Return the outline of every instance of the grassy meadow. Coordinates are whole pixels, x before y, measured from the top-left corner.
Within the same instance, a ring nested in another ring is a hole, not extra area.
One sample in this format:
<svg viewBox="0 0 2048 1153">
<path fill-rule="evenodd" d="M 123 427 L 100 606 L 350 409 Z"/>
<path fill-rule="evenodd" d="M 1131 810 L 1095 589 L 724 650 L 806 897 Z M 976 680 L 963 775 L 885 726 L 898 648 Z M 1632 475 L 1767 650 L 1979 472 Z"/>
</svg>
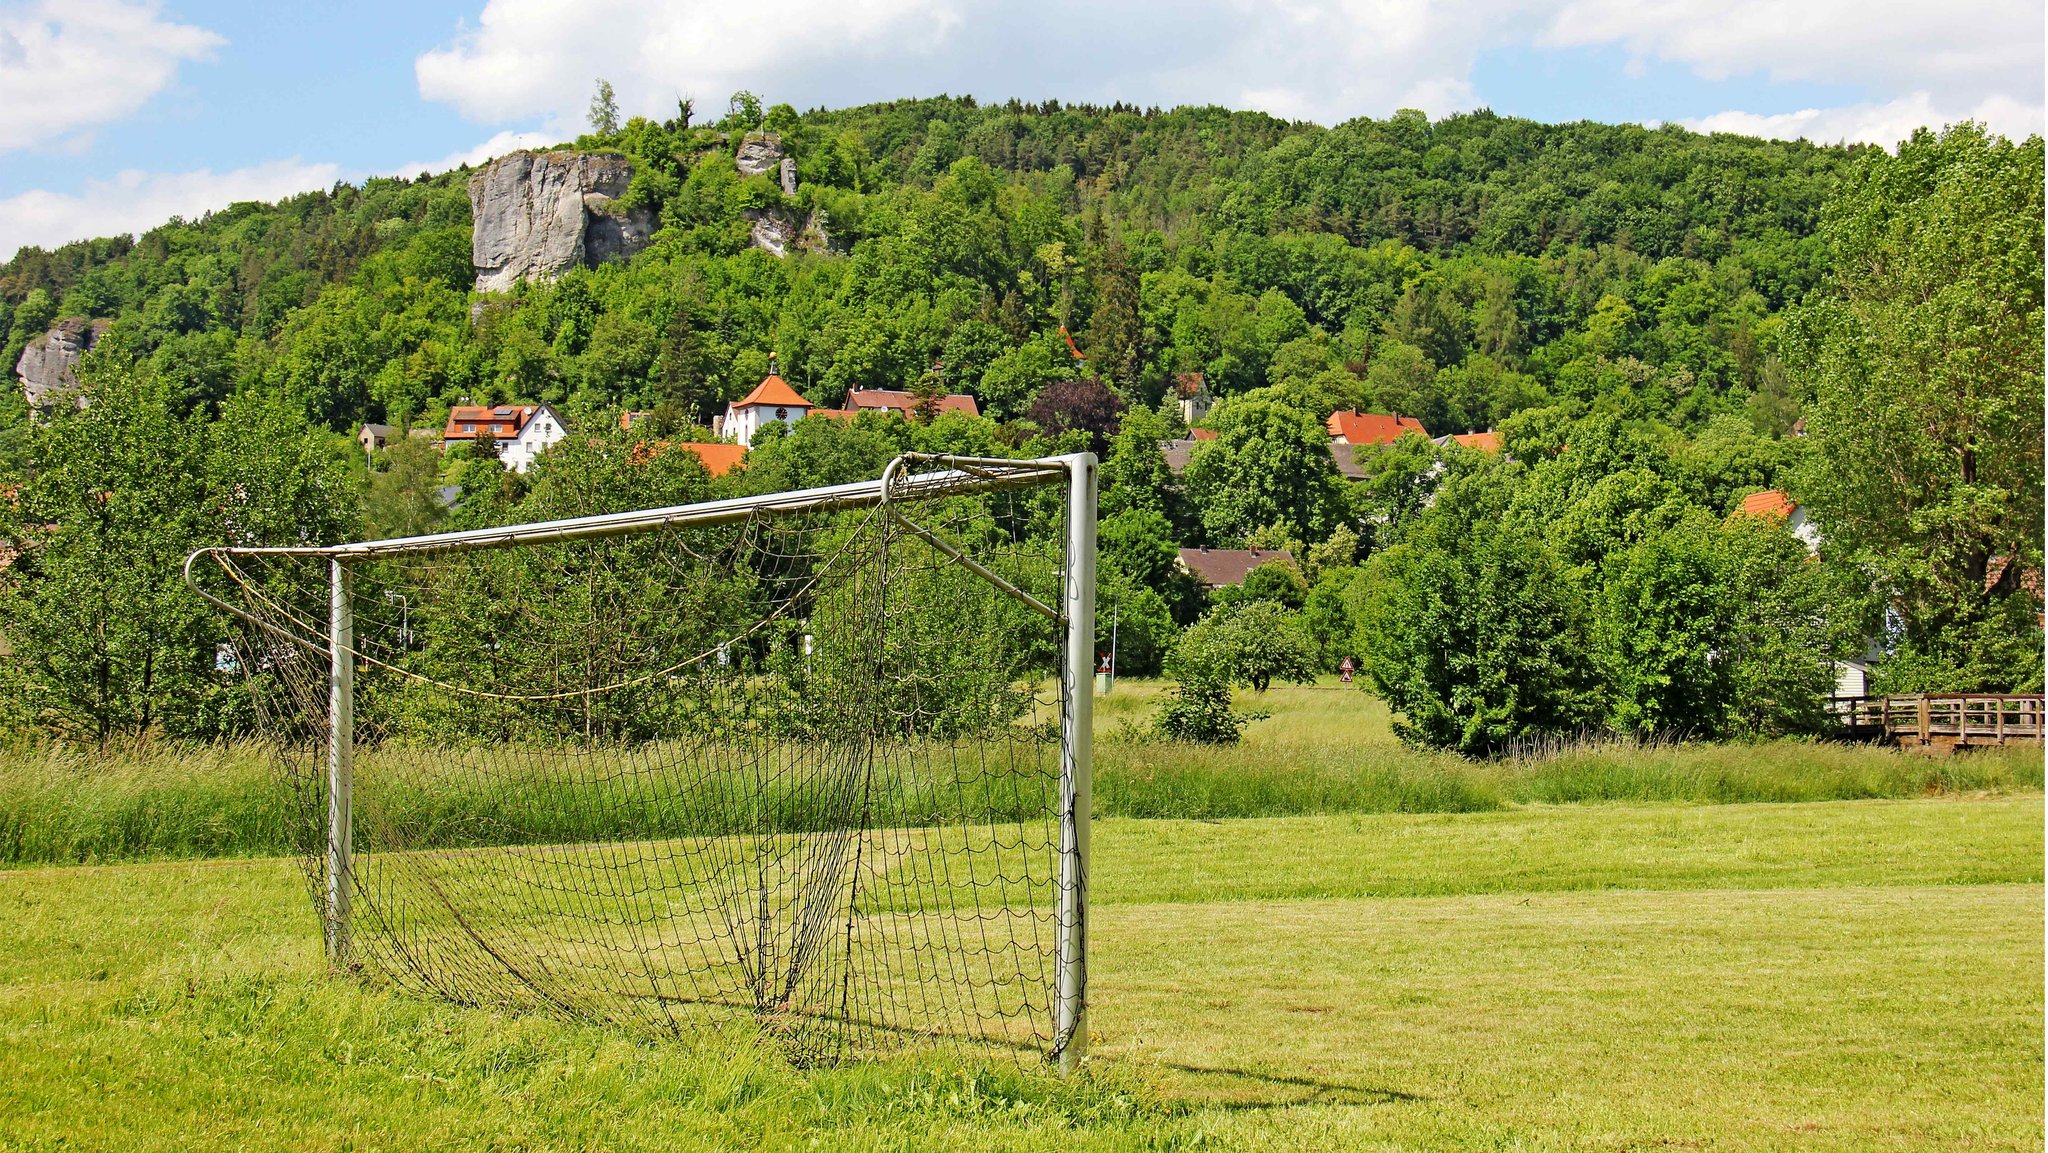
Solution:
<svg viewBox="0 0 2048 1153">
<path fill-rule="evenodd" d="M 1238 707 L 1270 713 L 1234 748 L 1208 748 L 1152 741 L 1143 732 L 1163 688 L 1159 682 L 1125 681 L 1097 703 L 1095 805 L 1097 817 L 1210 819 L 1335 814 L 1500 812 L 1531 805 L 1625 802 L 1741 803 L 1896 798 L 2039 790 L 2043 780 L 2040 750 L 2016 747 L 1939 760 L 1870 746 L 1790 741 L 1750 744 L 1584 743 L 1486 763 L 1408 748 L 1394 739 L 1385 707 L 1373 697 L 1330 679 L 1316 686 L 1277 686 L 1266 694 L 1238 693 Z M 0 866 L 275 855 L 288 852 L 283 802 L 269 750 L 250 743 L 184 749 L 153 747 L 109 752 L 51 747 L 0 749 Z M 537 771 L 528 789 L 473 774 L 463 786 L 392 797 L 393 818 L 417 827 L 446 828 L 450 844 L 496 823 L 530 828 L 537 815 L 631 811 L 609 795 L 578 806 L 562 802 L 560 782 Z M 573 824 L 552 839 L 571 842 L 607 834 Z M 616 829 L 618 835 L 661 836 L 669 830 Z"/>
<path fill-rule="evenodd" d="M 2039 1149 L 2042 1131 L 2042 798 L 2015 795 L 1757 805 L 1609 804 L 1462 814 L 1354 814 L 1225 821 L 1106 819 L 1099 826 L 1091 985 L 1094 1058 L 1079 1078 L 921 1057 L 804 1073 L 731 1036 L 652 1040 L 556 1019 L 461 1008 L 326 974 L 302 879 L 288 862 L 257 858 L 0 871 L 0 1150 L 57 1149 L 818 1149 Z"/>
<path fill-rule="evenodd" d="M 2022 748 L 1938 760 L 1843 744 L 1581 744 L 1484 764 L 1402 747 L 1371 697 L 1333 684 L 1240 695 L 1239 707 L 1271 712 L 1236 749 L 1192 749 L 1141 737 L 1160 685 L 1126 682 L 1099 704 L 1091 927 L 1091 1059 L 1078 1077 L 940 1053 L 799 1071 L 752 1037 L 706 1030 L 671 1039 L 537 1014 L 459 1006 L 328 972 L 302 874 L 281 852 L 284 818 L 267 752 L 254 745 L 91 754 L 51 748 L 0 752 L 0 1150 L 740 1149 L 1255 1150 L 2021 1150 L 2043 1145 L 2043 808 L 2041 752 Z M 465 795 L 457 817 L 476 819 L 491 798 Z"/>
</svg>

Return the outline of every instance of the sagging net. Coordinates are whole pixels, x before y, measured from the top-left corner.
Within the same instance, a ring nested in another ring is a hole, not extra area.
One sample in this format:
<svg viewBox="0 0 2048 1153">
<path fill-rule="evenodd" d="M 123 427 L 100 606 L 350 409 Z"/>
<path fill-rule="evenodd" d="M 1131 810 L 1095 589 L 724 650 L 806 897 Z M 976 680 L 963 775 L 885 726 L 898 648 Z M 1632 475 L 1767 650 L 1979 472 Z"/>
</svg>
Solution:
<svg viewBox="0 0 2048 1153">
<path fill-rule="evenodd" d="M 932 1041 L 984 1043 L 1054 1058 L 1067 1043 L 1056 1022 L 1062 827 L 1062 626 L 1016 592 L 1056 611 L 1062 603 L 1067 504 L 1061 476 L 1041 473 L 1048 485 L 960 494 L 906 479 L 885 505 L 751 512 L 723 524 L 673 524 L 613 537 L 365 556 L 349 561 L 353 612 L 353 853 L 346 959 L 367 974 L 462 1003 L 539 1009 L 657 1030 L 736 1026 L 765 1032 L 799 1063 L 827 1062 Z M 197 559 L 194 577 L 244 618 L 235 653 L 281 765 L 293 826 L 319 906 L 328 886 L 329 557 L 218 552 Z"/>
</svg>

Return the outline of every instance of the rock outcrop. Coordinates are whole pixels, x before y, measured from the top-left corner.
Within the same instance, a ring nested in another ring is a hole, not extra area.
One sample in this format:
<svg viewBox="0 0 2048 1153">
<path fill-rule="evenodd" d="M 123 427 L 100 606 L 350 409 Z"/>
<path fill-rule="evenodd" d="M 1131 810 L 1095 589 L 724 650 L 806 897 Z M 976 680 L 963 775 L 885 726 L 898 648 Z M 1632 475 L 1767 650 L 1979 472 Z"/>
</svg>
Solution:
<svg viewBox="0 0 2048 1153">
<path fill-rule="evenodd" d="M 778 171 L 784 158 L 782 139 L 778 133 L 766 131 L 749 131 L 743 137 L 735 155 L 735 166 L 742 176 L 762 175 Z"/>
<path fill-rule="evenodd" d="M 29 340 L 18 360 L 16 370 L 27 403 L 32 410 L 46 410 L 79 389 L 75 369 L 82 356 L 93 348 L 113 323 L 105 319 L 68 318 L 59 322 L 47 332 Z M 78 396 L 77 402 L 82 408 L 85 399 Z"/>
<path fill-rule="evenodd" d="M 815 252 L 827 251 L 830 241 L 823 224 L 815 213 L 804 220 L 784 210 L 750 210 L 745 214 L 750 222 L 750 244 L 779 258 L 786 256 L 791 248 Z"/>
<path fill-rule="evenodd" d="M 476 288 L 484 292 L 505 291 L 521 280 L 549 279 L 572 267 L 628 257 L 645 246 L 657 223 L 646 208 L 619 209 L 633 172 L 626 158 L 613 154 L 514 152 L 496 160 L 470 177 L 469 191 L 473 215 L 472 261 L 477 271 Z"/>
</svg>

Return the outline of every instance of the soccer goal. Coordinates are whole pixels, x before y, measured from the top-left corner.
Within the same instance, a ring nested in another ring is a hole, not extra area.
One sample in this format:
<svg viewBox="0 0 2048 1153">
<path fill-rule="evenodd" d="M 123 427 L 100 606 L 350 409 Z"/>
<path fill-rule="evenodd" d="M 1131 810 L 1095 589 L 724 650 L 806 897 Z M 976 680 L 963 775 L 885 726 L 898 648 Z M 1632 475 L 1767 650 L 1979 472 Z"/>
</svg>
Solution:
<svg viewBox="0 0 2048 1153">
<path fill-rule="evenodd" d="M 1085 1050 L 1096 460 L 1091 454 L 1011 461 L 907 454 L 871 482 L 630 512 L 321 548 L 209 548 L 187 559 L 187 583 L 238 621 L 237 639 L 220 658 L 244 675 L 261 729 L 277 748 L 292 821 L 334 965 L 455 1001 L 557 1012 L 660 1030 L 737 1027 L 770 1036 L 798 1063 L 830 1062 L 933 1042 L 996 1046 L 1071 1066 Z"/>
</svg>

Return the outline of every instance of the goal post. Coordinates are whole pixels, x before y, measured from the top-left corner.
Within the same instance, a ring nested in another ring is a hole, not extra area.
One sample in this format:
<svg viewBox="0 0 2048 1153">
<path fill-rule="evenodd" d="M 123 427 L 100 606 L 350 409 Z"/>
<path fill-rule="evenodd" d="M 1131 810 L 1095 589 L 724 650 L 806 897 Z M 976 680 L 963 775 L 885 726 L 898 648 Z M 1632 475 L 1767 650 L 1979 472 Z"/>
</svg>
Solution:
<svg viewBox="0 0 2048 1153">
<path fill-rule="evenodd" d="M 275 746 L 332 964 L 460 1002 L 540 1009 L 667 1030 L 745 1025 L 772 1037 L 799 1063 L 838 1060 L 912 1044 L 952 1041 L 1004 1046 L 1072 1069 L 1085 1052 L 1096 459 L 1087 453 L 1031 460 L 905 454 L 870 482 L 327 547 L 199 549 L 186 560 L 186 583 L 239 625 L 233 651 L 262 732 Z"/>
</svg>

